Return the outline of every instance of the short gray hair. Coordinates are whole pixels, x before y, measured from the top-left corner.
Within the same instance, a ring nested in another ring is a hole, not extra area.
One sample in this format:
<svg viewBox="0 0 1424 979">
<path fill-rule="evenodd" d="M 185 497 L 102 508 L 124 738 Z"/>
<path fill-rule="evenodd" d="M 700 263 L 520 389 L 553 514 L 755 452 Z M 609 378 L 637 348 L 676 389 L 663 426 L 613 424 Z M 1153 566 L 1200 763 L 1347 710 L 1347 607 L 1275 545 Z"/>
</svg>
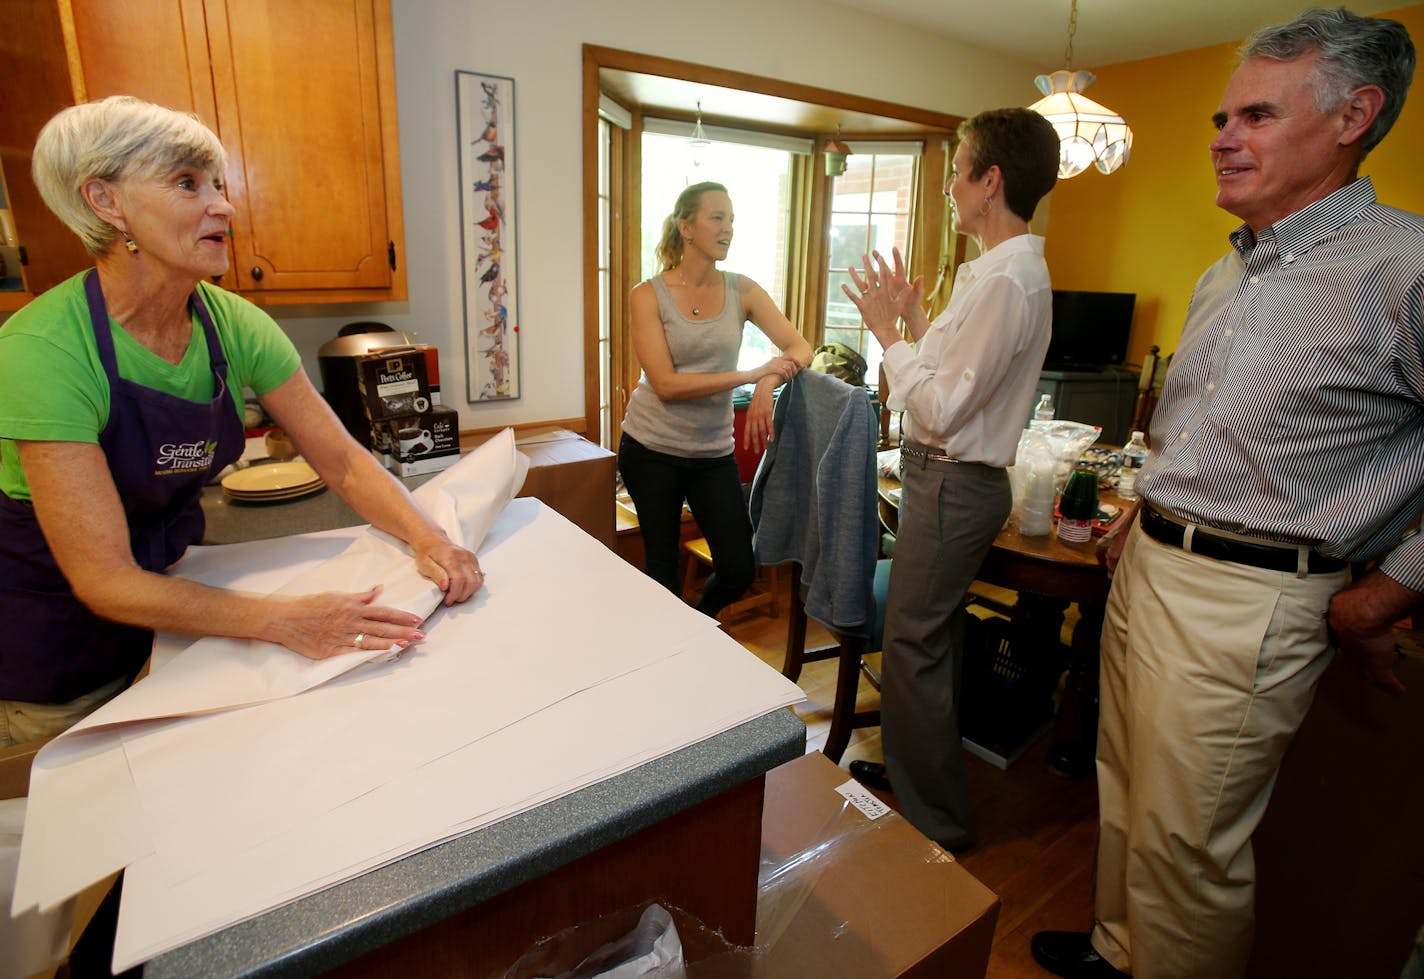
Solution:
<svg viewBox="0 0 1424 979">
<path fill-rule="evenodd" d="M 1413 75 L 1416 61 L 1415 48 L 1407 30 L 1397 21 L 1359 16 L 1343 8 L 1332 10 L 1313 8 L 1302 13 L 1288 23 L 1259 29 L 1248 38 L 1237 53 L 1240 59 L 1259 57 L 1288 62 L 1314 51 L 1318 56 L 1318 67 L 1313 80 L 1316 108 L 1326 112 L 1341 104 L 1355 88 L 1375 84 L 1384 92 L 1384 103 L 1377 118 L 1360 142 L 1365 153 L 1382 141 L 1400 115 Z"/>
<path fill-rule="evenodd" d="M 31 175 L 47 206 L 68 227 L 79 236 L 90 255 L 102 255 L 119 235 L 119 230 L 94 214 L 83 197 L 82 187 L 93 178 L 114 181 L 137 175 L 168 173 L 185 166 L 222 174 L 226 169 L 226 153 L 217 136 L 196 117 L 128 96 L 115 96 L 66 108 L 49 120 L 36 138 Z"/>
</svg>

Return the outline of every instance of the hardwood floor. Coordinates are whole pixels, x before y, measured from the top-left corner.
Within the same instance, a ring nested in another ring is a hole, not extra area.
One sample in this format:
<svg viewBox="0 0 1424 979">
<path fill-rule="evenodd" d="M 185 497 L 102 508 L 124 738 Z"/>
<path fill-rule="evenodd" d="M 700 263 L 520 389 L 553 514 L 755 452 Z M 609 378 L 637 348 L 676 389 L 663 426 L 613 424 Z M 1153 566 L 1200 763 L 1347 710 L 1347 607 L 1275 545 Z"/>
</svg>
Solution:
<svg viewBox="0 0 1424 979">
<path fill-rule="evenodd" d="M 972 755 L 967 757 L 970 790 L 976 813 L 979 842 L 958 860 L 1002 900 L 987 979 L 1035 979 L 1050 976 L 1033 961 L 1028 944 L 1034 932 L 1044 929 L 1087 929 L 1091 920 L 1091 880 L 1096 831 L 1096 787 L 1093 778 L 1066 779 L 1053 774 L 1046 763 L 1049 738 L 1046 732 L 1004 771 Z M 808 750 L 820 750 L 828 732 L 835 680 L 835 660 L 806 664 L 799 682 L 808 699 L 794 709 L 808 727 Z M 724 630 L 779 671 L 784 655 L 787 619 L 784 597 L 778 616 L 752 612 L 724 619 Z M 880 728 L 855 730 L 841 762 L 843 768 L 853 759 L 881 760 Z M 878 707 L 878 692 L 862 680 L 859 707 Z M 813 621 L 808 628 L 808 646 L 830 642 L 829 634 Z M 883 798 L 893 806 L 893 795 Z"/>
</svg>

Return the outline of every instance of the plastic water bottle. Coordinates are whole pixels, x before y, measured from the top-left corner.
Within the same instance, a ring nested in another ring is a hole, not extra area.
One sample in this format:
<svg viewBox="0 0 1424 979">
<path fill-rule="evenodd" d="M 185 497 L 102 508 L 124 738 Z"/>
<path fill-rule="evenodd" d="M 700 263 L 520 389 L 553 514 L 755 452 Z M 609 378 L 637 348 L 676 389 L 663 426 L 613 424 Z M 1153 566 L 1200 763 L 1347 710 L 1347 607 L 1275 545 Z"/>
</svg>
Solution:
<svg viewBox="0 0 1424 979">
<path fill-rule="evenodd" d="M 1055 484 L 1052 466 L 1048 464 L 1032 464 L 1026 486 L 1019 519 L 1019 532 L 1025 536 L 1042 536 L 1051 534 L 1053 530 L 1053 510 L 1055 495 Z"/>
<path fill-rule="evenodd" d="M 1122 465 L 1118 476 L 1117 495 L 1124 500 L 1133 500 L 1137 499 L 1136 484 L 1137 477 L 1145 465 L 1149 452 L 1142 432 L 1133 430 L 1129 442 L 1122 450 Z"/>
<path fill-rule="evenodd" d="M 1054 420 L 1054 406 L 1051 394 L 1045 393 L 1041 397 L 1033 411 L 1033 420 L 1038 421 Z"/>
</svg>

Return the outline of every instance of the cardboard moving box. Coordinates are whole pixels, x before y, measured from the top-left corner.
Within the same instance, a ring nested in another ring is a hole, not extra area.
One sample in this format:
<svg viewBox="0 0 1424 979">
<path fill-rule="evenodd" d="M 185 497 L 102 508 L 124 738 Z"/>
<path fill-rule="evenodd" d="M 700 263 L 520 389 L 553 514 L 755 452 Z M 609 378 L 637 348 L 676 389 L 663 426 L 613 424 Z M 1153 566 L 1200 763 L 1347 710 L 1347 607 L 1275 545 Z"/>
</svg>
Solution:
<svg viewBox="0 0 1424 979">
<path fill-rule="evenodd" d="M 688 976 L 748 979 L 945 979 L 985 977 L 1000 900 L 944 851 L 892 811 L 872 820 L 836 790 L 850 781 L 854 795 L 870 796 L 821 753 L 812 752 L 766 773 L 755 945 L 738 947 L 674 904 L 662 902 L 676 928 Z M 605 966 L 632 960 L 633 933 L 648 905 L 640 904 L 578 925 L 541 941 L 502 975 L 509 979 L 567 975 L 589 956 Z M 615 955 L 608 945 L 624 946 Z"/>
<path fill-rule="evenodd" d="M 853 976 L 859 979 L 985 976 L 1000 900 L 949 855 L 895 812 L 870 820 L 836 791 L 851 777 L 817 751 L 776 768 L 767 775 L 762 848 L 763 877 L 758 909 L 758 935 L 754 974 L 760 977 Z"/>
<path fill-rule="evenodd" d="M 0 800 L 27 796 L 30 777 L 30 771 L 34 758 L 40 749 L 49 739 L 42 740 L 0 748 Z"/>
<path fill-rule="evenodd" d="M 616 456 L 609 450 L 566 429 L 553 428 L 520 433 L 516 448 L 530 459 L 530 468 L 519 496 L 539 498 L 611 549 L 614 545 L 614 502 L 616 475 Z"/>
</svg>

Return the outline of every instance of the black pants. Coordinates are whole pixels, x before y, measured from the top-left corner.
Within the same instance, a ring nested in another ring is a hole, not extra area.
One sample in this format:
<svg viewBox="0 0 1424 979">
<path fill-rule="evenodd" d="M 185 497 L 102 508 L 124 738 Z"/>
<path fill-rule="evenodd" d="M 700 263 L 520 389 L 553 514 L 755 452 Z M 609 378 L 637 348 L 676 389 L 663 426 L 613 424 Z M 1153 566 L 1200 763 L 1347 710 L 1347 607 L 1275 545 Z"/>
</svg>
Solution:
<svg viewBox="0 0 1424 979">
<path fill-rule="evenodd" d="M 685 499 L 708 544 L 714 566 L 695 608 L 712 616 L 745 593 L 755 575 L 751 526 L 734 455 L 713 458 L 685 458 L 651 450 L 624 433 L 619 446 L 619 469 L 637 512 L 645 550 L 644 572 L 676 594 L 681 594 L 678 573 L 682 508 Z"/>
</svg>

